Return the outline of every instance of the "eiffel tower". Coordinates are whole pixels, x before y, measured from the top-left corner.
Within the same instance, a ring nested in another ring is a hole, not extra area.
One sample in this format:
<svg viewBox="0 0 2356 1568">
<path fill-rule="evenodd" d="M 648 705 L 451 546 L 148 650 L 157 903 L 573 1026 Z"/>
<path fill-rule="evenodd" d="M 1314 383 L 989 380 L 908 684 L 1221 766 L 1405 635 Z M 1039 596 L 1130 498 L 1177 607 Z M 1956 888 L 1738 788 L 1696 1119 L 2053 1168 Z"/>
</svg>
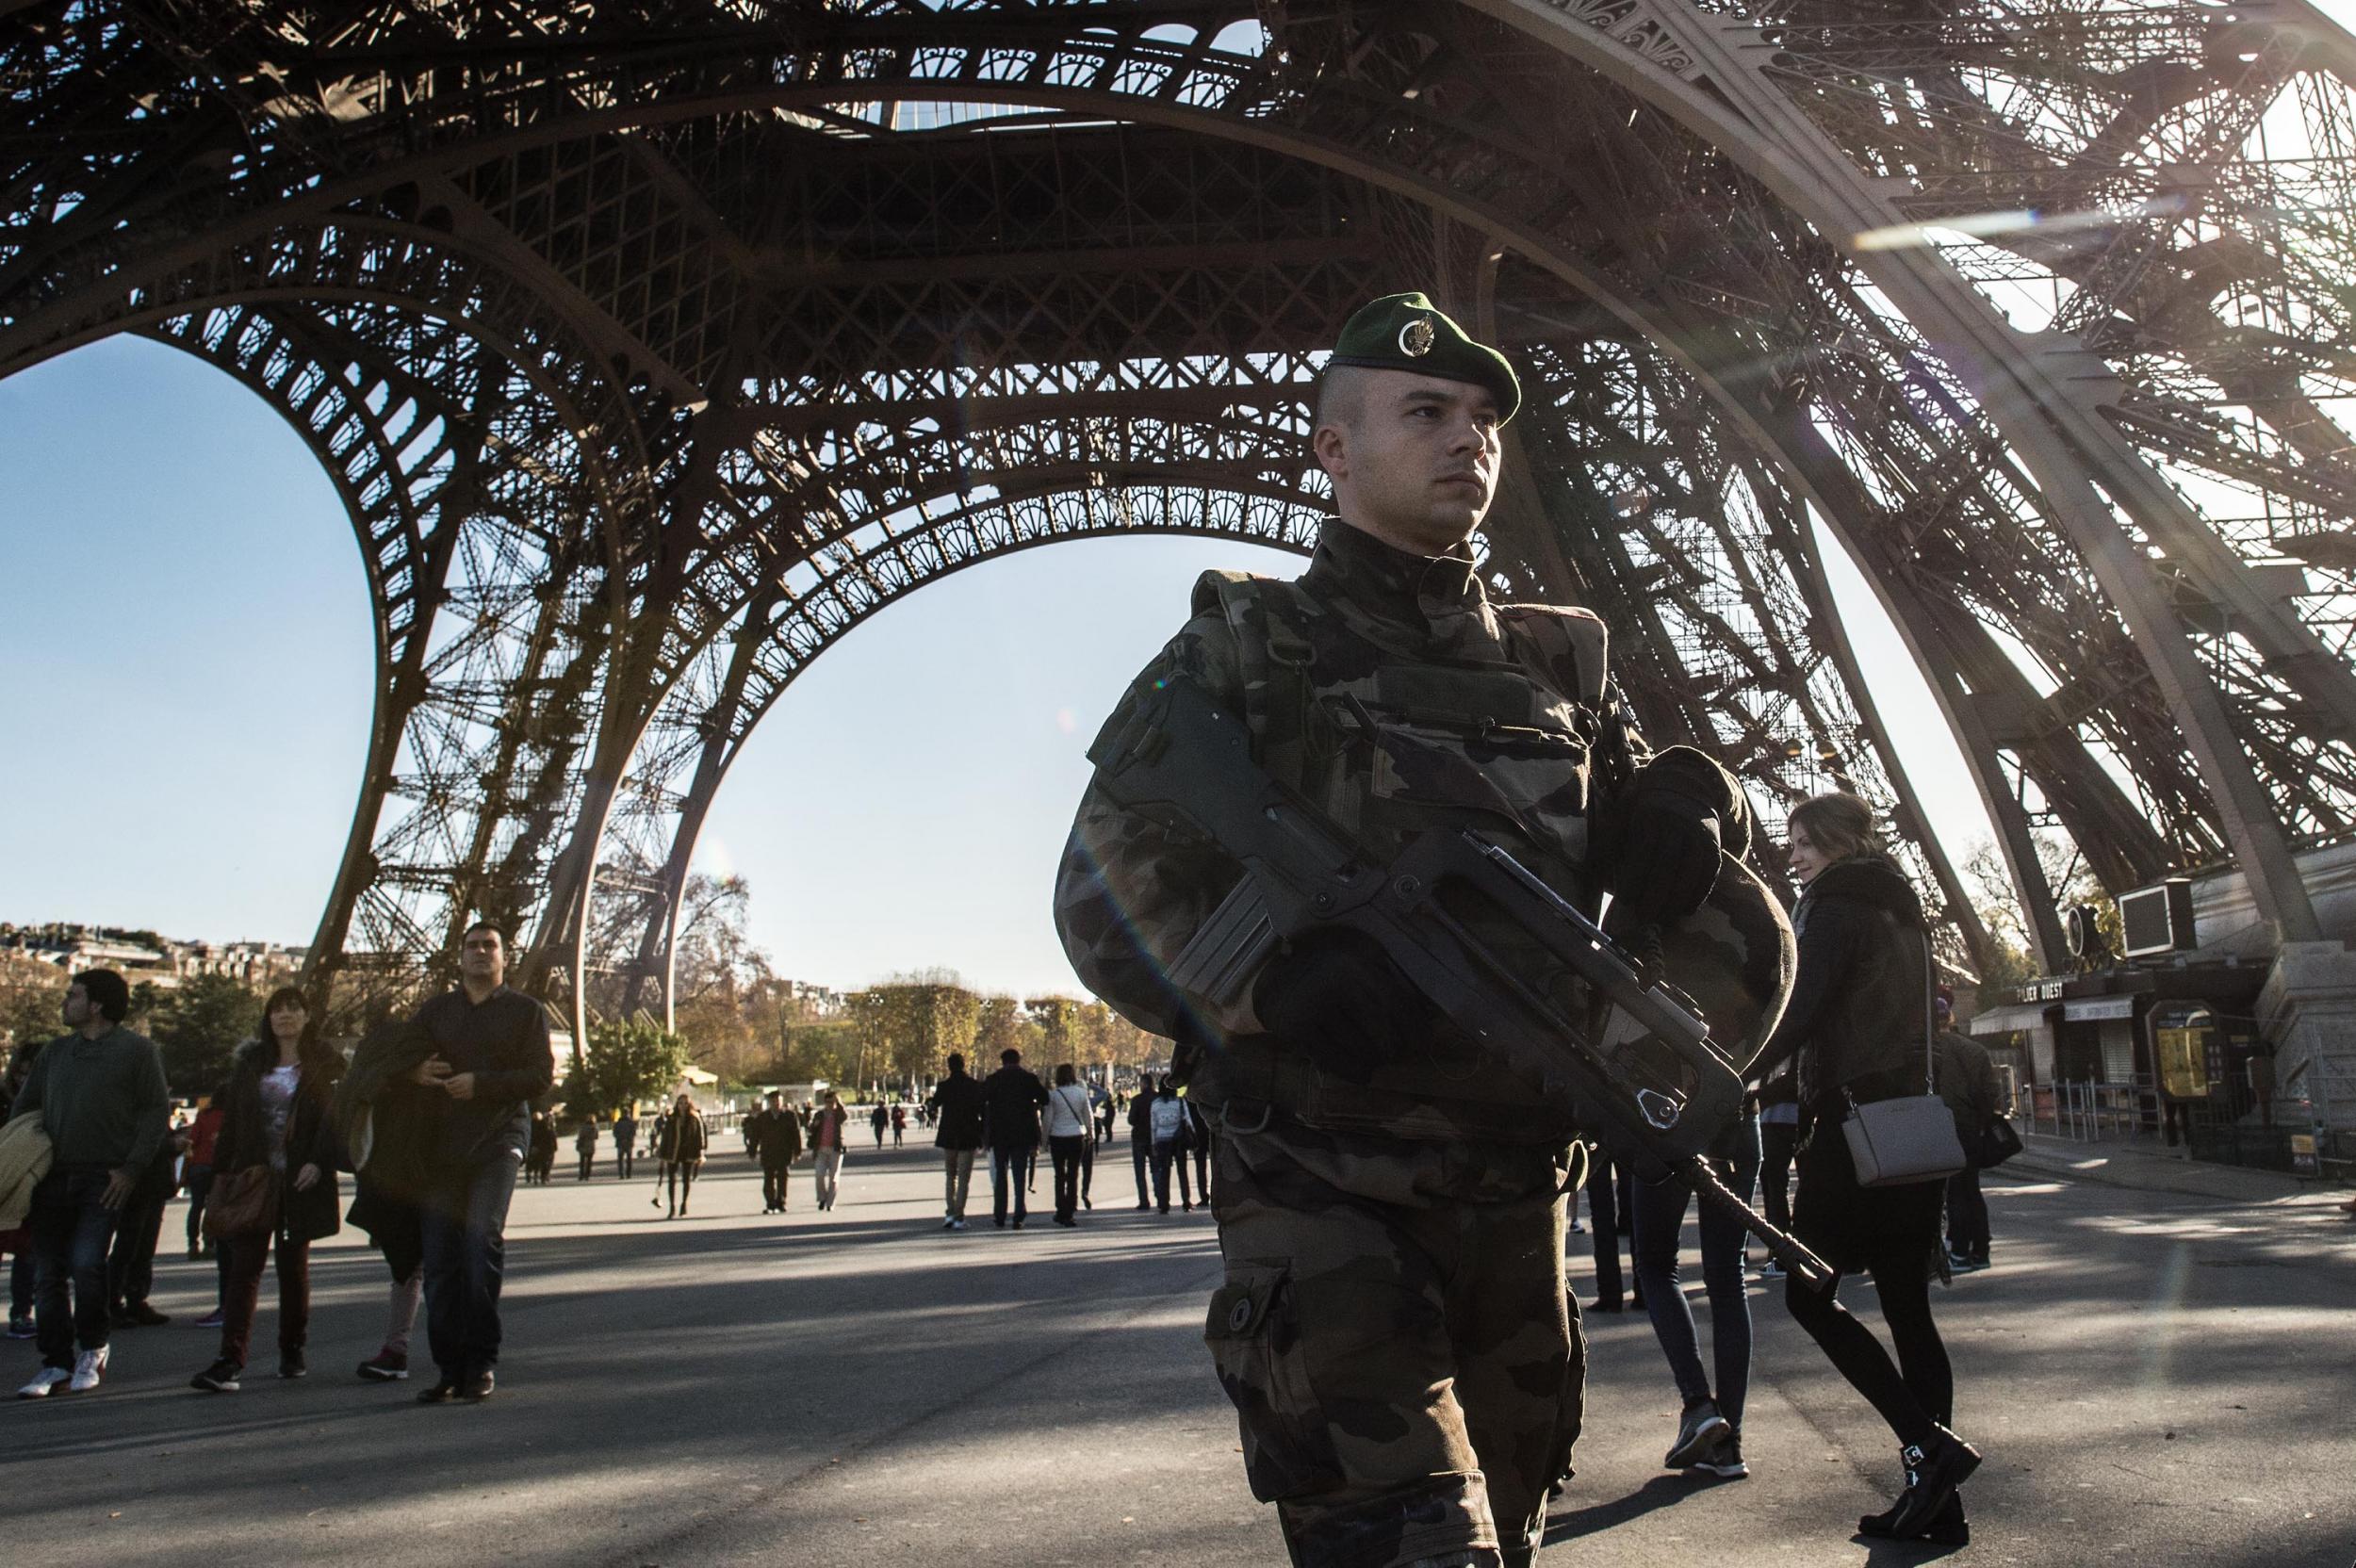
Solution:
<svg viewBox="0 0 2356 1568">
<path fill-rule="evenodd" d="M 2057 968 L 2063 942 L 2036 841 L 2057 834 L 2114 892 L 2185 869 L 2233 863 L 2285 941 L 2319 934 L 2294 855 L 2348 834 L 2356 808 L 2356 41 L 2299 0 L 0 0 L 0 376 L 123 332 L 206 359 L 284 414 L 342 494 L 369 578 L 379 680 L 361 797 L 311 959 L 341 1008 L 433 980 L 477 912 L 523 936 L 523 982 L 574 1015 L 666 1006 L 675 913 L 699 827 L 748 734 L 813 660 L 875 611 L 956 569 L 1068 538 L 1180 532 L 1305 550 L 1329 498 L 1305 439 L 1317 352 L 1365 298 L 1418 286 L 1513 358 L 1530 392 L 1482 549 L 1499 593 L 1596 607 L 1613 627 L 1619 678 L 1655 741 L 1700 743 L 1742 776 L 1767 815 L 1834 785 L 1887 809 L 1966 963 L 1988 942 L 1877 713 L 1826 580 L 1827 547 L 1855 559 L 1917 660 L 1994 824 L 2039 960 Z"/>
</svg>

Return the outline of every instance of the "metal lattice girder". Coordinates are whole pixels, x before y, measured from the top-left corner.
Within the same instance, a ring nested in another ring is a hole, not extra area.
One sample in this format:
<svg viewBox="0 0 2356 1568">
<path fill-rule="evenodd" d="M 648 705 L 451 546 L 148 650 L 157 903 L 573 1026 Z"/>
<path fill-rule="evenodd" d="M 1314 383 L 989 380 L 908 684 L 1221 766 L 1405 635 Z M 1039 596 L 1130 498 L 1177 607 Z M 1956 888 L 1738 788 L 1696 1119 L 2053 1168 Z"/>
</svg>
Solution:
<svg viewBox="0 0 2356 1568">
<path fill-rule="evenodd" d="M 1293 537 L 1321 491 L 1300 443 L 1306 359 L 1364 293 L 1432 282 L 1504 342 L 1554 400 L 1515 443 L 1528 495 L 1489 542 L 1499 580 L 1621 605 L 1619 649 L 1648 725 L 1716 743 L 1775 796 L 1832 757 L 1906 823 L 1907 798 L 1823 595 L 1811 514 L 1855 555 L 1922 662 L 1995 818 L 2034 922 L 2045 914 L 2029 830 L 2056 824 L 2114 883 L 2234 855 L 2268 912 L 2296 934 L 2304 904 L 2285 850 L 2352 825 L 2348 297 L 2351 268 L 2349 41 L 2301 8 L 1735 6 L 1671 0 L 1370 0 L 1309 8 L 1181 0 L 644 4 L 483 9 L 419 1 L 374 7 L 31 4 L 0 16 L 0 373 L 126 328 L 198 344 L 273 332 L 277 357 L 214 351 L 356 474 L 345 491 L 376 572 L 385 664 L 371 776 L 321 948 L 359 911 L 480 899 L 537 923 L 540 971 L 581 1004 L 584 969 L 645 974 L 663 939 L 618 904 L 674 886 L 730 747 L 808 659 L 875 605 L 958 564 L 1077 531 L 1144 527 Z M 401 378 L 442 399 L 446 473 L 407 463 Z M 1935 219 L 1975 233 L 1861 251 L 1857 236 Z M 438 923 L 384 915 L 383 943 L 432 951 Z M 2045 220 L 2004 229 L 1985 214 L 2034 206 Z"/>
</svg>

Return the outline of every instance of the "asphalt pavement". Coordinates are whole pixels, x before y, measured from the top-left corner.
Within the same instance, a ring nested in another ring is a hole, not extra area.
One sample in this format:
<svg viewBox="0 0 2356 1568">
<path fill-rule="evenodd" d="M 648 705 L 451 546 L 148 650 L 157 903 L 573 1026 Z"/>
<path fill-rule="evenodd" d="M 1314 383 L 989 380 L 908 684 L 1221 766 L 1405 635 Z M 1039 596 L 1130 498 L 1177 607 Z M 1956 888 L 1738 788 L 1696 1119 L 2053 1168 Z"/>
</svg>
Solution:
<svg viewBox="0 0 2356 1568">
<path fill-rule="evenodd" d="M 480 1406 L 419 1408 L 410 1384 L 363 1385 L 352 1373 L 383 1333 L 384 1267 L 352 1234 L 317 1248 L 309 1379 L 276 1380 L 269 1283 L 244 1392 L 207 1396 L 186 1383 L 210 1358 L 211 1266 L 169 1258 L 155 1299 L 173 1323 L 119 1333 L 108 1382 L 93 1395 L 0 1405 L 0 1541 L 7 1561 L 43 1568 L 515 1562 L 591 1568 L 709 1565 L 1281 1564 L 1273 1517 L 1246 1490 L 1234 1424 L 1198 1337 L 1220 1263 L 1207 1216 L 1137 1214 L 1124 1144 L 1110 1148 L 1080 1230 L 993 1231 L 981 1172 L 969 1233 L 941 1232 L 937 1156 L 913 1135 L 906 1150 L 854 1148 L 835 1211 L 813 1213 L 808 1168 L 795 1170 L 791 1214 L 761 1217 L 758 1173 L 725 1140 L 686 1220 L 662 1218 L 649 1180 L 573 1182 L 518 1191 L 511 1224 L 506 1346 L 497 1397 Z M 1643 1314 L 1590 1317 L 1591 1386 L 1578 1476 L 1553 1513 L 1543 1564 L 2181 1564 L 2240 1568 L 2348 1568 L 2356 1560 L 2356 1229 L 2319 1194 L 2233 1201 L 2043 1178 L 1990 1182 L 1998 1266 L 1938 1294 L 1959 1382 L 1958 1426 L 1988 1457 L 1968 1493 L 1975 1540 L 1956 1552 L 1854 1540 L 1855 1517 L 1882 1508 L 1900 1481 L 1892 1440 L 1784 1315 L 1777 1287 L 1753 1287 L 1759 1339 L 1745 1441 L 1753 1479 L 1706 1483 L 1659 1470 L 1678 1403 Z M 0 1350 L 9 1388 L 35 1369 L 31 1345 Z M 1872 1321 L 1870 1283 L 1850 1282 L 1843 1297 Z M 1574 1282 L 1592 1297 L 1578 1236 Z"/>
</svg>

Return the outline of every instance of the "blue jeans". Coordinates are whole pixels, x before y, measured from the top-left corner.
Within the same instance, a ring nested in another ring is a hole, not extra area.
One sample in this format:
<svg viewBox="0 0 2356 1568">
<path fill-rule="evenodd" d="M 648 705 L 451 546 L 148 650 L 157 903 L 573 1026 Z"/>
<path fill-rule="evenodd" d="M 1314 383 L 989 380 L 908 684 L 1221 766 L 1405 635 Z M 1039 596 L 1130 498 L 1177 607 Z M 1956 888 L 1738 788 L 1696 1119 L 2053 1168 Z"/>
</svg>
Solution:
<svg viewBox="0 0 2356 1568">
<path fill-rule="evenodd" d="M 1641 1181 L 1634 1183 L 1632 1211 L 1634 1268 L 1651 1321 L 1680 1393 L 1687 1401 L 1711 1397 L 1711 1386 L 1701 1366 L 1695 1321 L 1679 1282 L 1680 1238 L 1691 1192 L 1683 1183 L 1672 1180 L 1657 1184 Z M 1710 1307 L 1718 1410 L 1739 1432 L 1746 1396 L 1752 1347 L 1752 1324 L 1742 1266 L 1745 1233 L 1740 1221 L 1706 1205 L 1699 1217 L 1703 1276 Z M 1736 1157 L 1710 1161 L 1719 1177 L 1739 1198 L 1749 1200 L 1761 1161 L 1759 1124 L 1753 1119 L 1741 1124 Z"/>
<path fill-rule="evenodd" d="M 37 1340 L 45 1366 L 72 1367 L 77 1342 L 83 1350 L 102 1349 L 108 1344 L 109 1315 L 107 1253 L 117 1214 L 101 1202 L 110 1176 L 105 1168 L 54 1168 L 34 1190 L 29 1217 L 33 1237 Z"/>
<path fill-rule="evenodd" d="M 458 1382 L 497 1364 L 502 1337 L 499 1305 L 504 1263 L 503 1230 L 518 1171 L 518 1160 L 505 1152 L 486 1162 L 440 1173 L 422 1204 L 423 1265 L 430 1349 L 442 1379 Z"/>
</svg>

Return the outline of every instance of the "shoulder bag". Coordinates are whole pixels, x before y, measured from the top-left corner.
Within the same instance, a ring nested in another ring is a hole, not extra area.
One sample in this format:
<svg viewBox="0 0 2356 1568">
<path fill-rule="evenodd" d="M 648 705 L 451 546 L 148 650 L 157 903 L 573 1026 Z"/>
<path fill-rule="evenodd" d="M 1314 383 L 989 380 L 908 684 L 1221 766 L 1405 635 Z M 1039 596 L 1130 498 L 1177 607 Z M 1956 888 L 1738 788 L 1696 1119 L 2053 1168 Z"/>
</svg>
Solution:
<svg viewBox="0 0 2356 1568">
<path fill-rule="evenodd" d="M 202 1226 L 206 1236 L 217 1241 L 265 1234 L 274 1229 L 278 1219 L 279 1185 L 277 1175 L 268 1163 L 245 1167 L 215 1184 L 208 1196 Z"/>
<path fill-rule="evenodd" d="M 1842 1126 L 1860 1187 L 1877 1187 L 1940 1181 L 1964 1169 L 1967 1163 L 1951 1109 L 1937 1092 L 1933 1029 L 1935 990 L 1928 934 L 1925 930 L 1924 970 L 1926 1093 L 1859 1102 L 1843 1091 L 1850 1107 Z"/>
<path fill-rule="evenodd" d="M 1994 1168 L 2023 1151 L 2023 1142 L 2008 1116 L 1999 1112 L 1981 1128 L 1976 1138 L 1972 1154 L 1972 1163 L 1981 1169 Z"/>
</svg>

